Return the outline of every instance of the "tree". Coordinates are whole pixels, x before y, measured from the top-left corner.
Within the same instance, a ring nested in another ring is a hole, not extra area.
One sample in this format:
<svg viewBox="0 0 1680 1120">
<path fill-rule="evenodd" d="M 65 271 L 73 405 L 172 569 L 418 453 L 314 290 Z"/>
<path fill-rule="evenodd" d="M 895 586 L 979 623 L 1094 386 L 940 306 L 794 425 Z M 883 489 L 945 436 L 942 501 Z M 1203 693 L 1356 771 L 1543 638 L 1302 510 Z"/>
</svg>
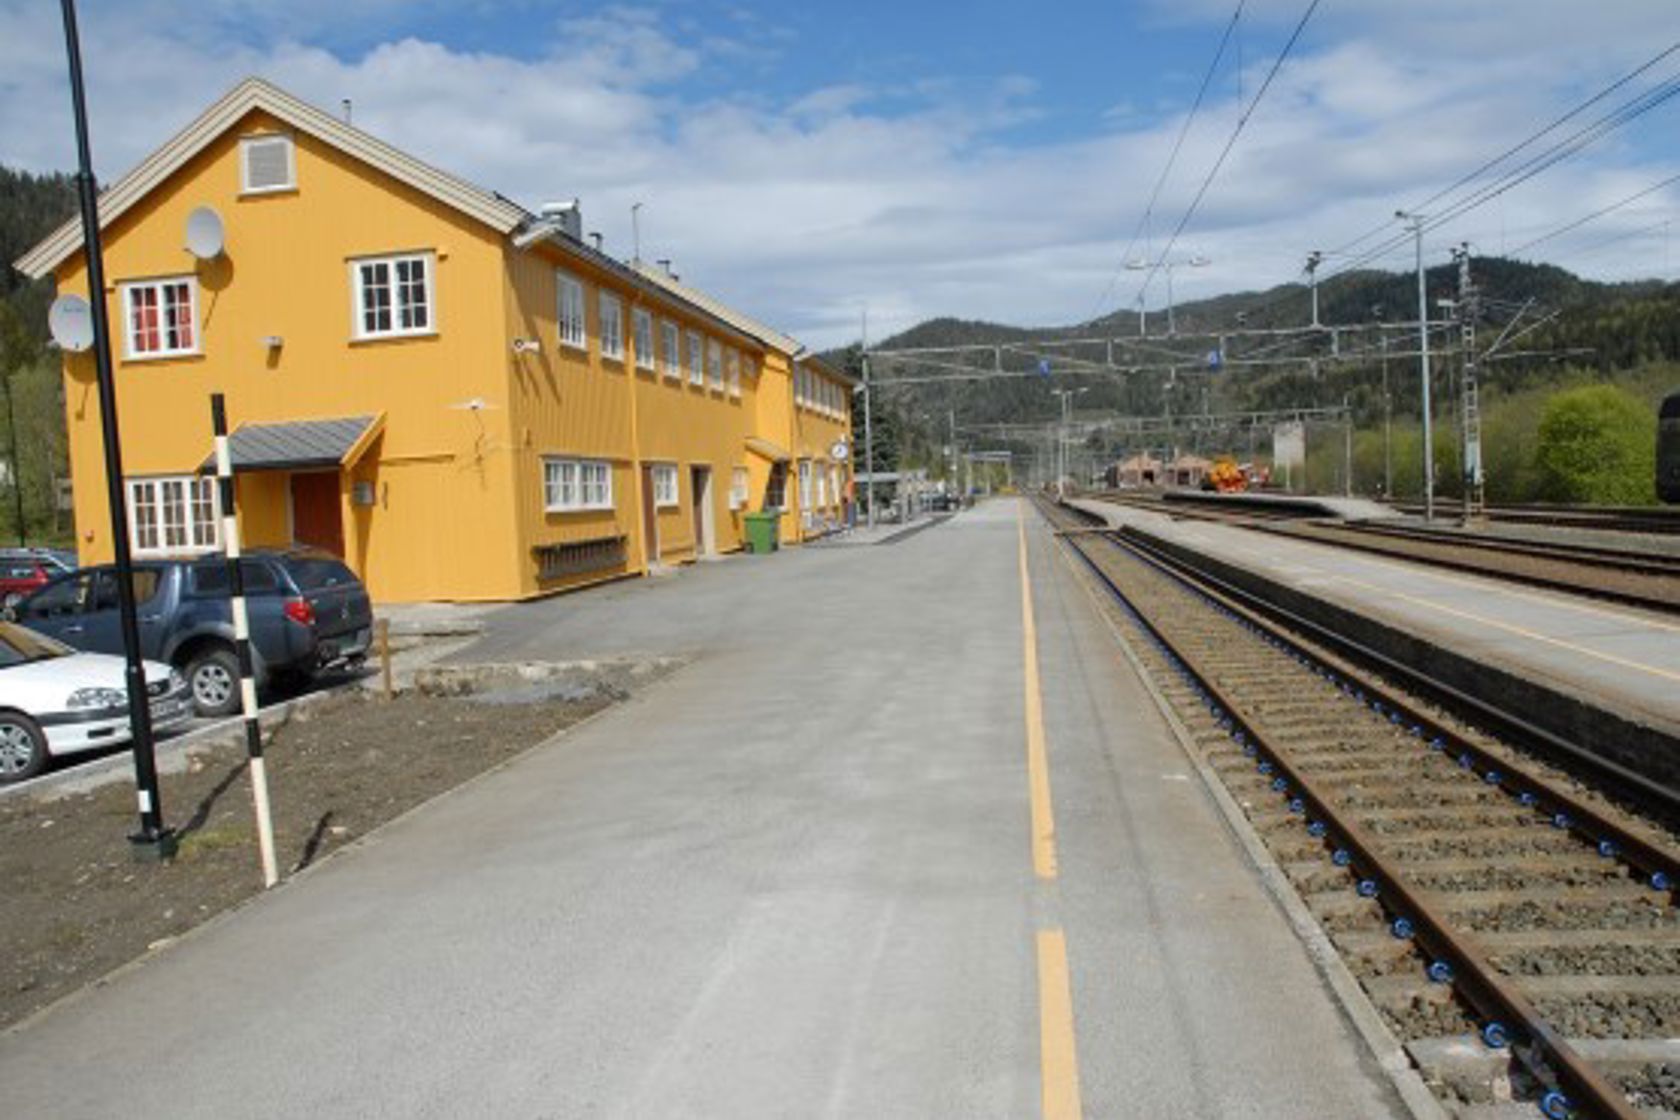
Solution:
<svg viewBox="0 0 1680 1120">
<path fill-rule="evenodd" d="M 1547 402 L 1539 424 L 1535 460 L 1544 496 L 1554 501 L 1611 504 L 1646 504 L 1654 501 L 1656 419 L 1653 412 L 1634 396 L 1615 385 L 1594 384 L 1559 392 Z"/>
</svg>

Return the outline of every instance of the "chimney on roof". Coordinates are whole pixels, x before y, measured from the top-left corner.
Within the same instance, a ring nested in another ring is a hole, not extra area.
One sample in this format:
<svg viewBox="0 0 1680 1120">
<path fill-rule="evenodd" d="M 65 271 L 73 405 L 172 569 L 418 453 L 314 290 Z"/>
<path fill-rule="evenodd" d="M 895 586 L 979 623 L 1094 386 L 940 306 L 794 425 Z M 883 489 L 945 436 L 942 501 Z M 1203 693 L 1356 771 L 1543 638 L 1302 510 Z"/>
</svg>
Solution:
<svg viewBox="0 0 1680 1120">
<path fill-rule="evenodd" d="M 350 98 L 346 97 L 341 100 L 343 123 L 350 125 L 352 121 L 352 102 Z"/>
<path fill-rule="evenodd" d="M 548 202 L 540 207 L 539 214 L 542 219 L 557 223 L 561 231 L 567 236 L 576 241 L 582 241 L 581 207 L 579 200 L 575 198 L 569 202 Z"/>
<path fill-rule="evenodd" d="M 662 267 L 667 276 L 674 278 L 675 275 L 672 268 L 672 260 L 669 258 L 656 259 L 656 264 Z"/>
<path fill-rule="evenodd" d="M 593 231 L 588 235 L 594 242 L 594 247 L 597 252 L 601 252 L 603 245 L 603 233 Z"/>
</svg>

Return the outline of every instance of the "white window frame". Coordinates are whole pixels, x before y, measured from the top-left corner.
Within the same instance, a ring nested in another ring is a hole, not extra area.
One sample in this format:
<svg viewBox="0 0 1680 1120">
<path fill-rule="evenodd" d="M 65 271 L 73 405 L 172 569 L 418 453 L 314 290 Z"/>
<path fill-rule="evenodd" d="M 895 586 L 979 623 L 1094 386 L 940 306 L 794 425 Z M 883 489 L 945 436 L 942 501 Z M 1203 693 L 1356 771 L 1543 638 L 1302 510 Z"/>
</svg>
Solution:
<svg viewBox="0 0 1680 1120">
<path fill-rule="evenodd" d="M 198 319 L 198 286 L 196 277 L 188 275 L 120 282 L 126 361 L 143 361 L 203 354 L 201 333 Z M 169 347 L 166 342 L 168 329 L 165 324 L 164 290 L 183 284 L 187 287 L 187 300 L 191 345 L 184 347 Z M 137 350 L 133 303 L 135 293 L 142 290 L 153 290 L 157 301 L 159 349 L 146 351 Z"/>
<path fill-rule="evenodd" d="M 556 304 L 558 339 L 560 346 L 587 352 L 589 335 L 587 323 L 587 299 L 584 285 L 576 277 L 557 269 L 556 274 Z"/>
<path fill-rule="evenodd" d="M 738 511 L 745 508 L 748 504 L 750 491 L 750 476 L 749 469 L 744 466 L 736 466 L 732 468 L 731 487 L 729 494 L 729 510 Z"/>
<path fill-rule="evenodd" d="M 632 335 L 635 352 L 634 363 L 639 370 L 656 371 L 656 357 L 654 345 L 653 318 L 650 312 L 643 308 L 636 307 L 632 308 Z"/>
<path fill-rule="evenodd" d="M 669 320 L 661 320 L 663 372 L 668 380 L 681 380 L 681 333 L 677 324 Z"/>
<path fill-rule="evenodd" d="M 282 133 L 263 133 L 241 137 L 239 142 L 240 154 L 240 195 L 260 195 L 293 191 L 297 189 L 296 146 L 293 136 Z M 286 155 L 287 180 L 282 184 L 258 187 L 251 185 L 249 152 L 252 147 L 277 143 L 283 145 Z"/>
<path fill-rule="evenodd" d="M 353 310 L 352 338 L 356 340 L 378 340 L 396 338 L 433 336 L 439 332 L 436 293 L 436 254 L 429 251 L 356 257 L 348 260 Z M 400 327 L 401 307 L 399 300 L 400 284 L 394 275 L 398 265 L 420 261 L 424 271 L 424 302 L 426 323 L 423 327 Z M 390 313 L 392 326 L 386 330 L 368 330 L 366 324 L 366 291 L 363 285 L 362 269 L 372 265 L 385 265 L 388 270 L 388 281 L 391 291 Z"/>
<path fill-rule="evenodd" d="M 704 387 L 704 339 L 698 331 L 687 331 L 687 364 L 689 385 L 695 387 Z"/>
<path fill-rule="evenodd" d="M 731 348 L 726 351 L 725 360 L 725 374 L 729 396 L 737 398 L 741 396 L 740 357 L 738 351 Z"/>
<path fill-rule="evenodd" d="M 544 455 L 541 461 L 545 513 L 561 513 L 610 510 L 614 508 L 612 496 L 612 464 L 607 461 Z"/>
<path fill-rule="evenodd" d="M 125 493 L 129 511 L 131 546 L 136 557 L 154 557 L 198 555 L 219 550 L 221 521 L 217 480 L 212 476 L 179 475 L 132 478 L 126 480 Z M 178 518 L 171 519 L 165 501 L 172 488 L 179 494 Z M 180 533 L 180 543 L 172 543 L 168 538 L 173 529 Z"/>
<path fill-rule="evenodd" d="M 622 300 L 615 294 L 602 289 L 598 291 L 598 311 L 601 353 L 602 358 L 623 362 L 625 355 L 625 338 Z"/>
<path fill-rule="evenodd" d="M 808 459 L 802 459 L 798 461 L 799 509 L 804 510 L 812 509 L 812 461 Z"/>
<path fill-rule="evenodd" d="M 669 463 L 656 463 L 651 465 L 654 504 L 657 509 L 677 508 L 680 504 L 680 497 L 677 465 Z"/>
<path fill-rule="evenodd" d="M 715 339 L 708 339 L 706 355 L 707 361 L 707 377 L 709 386 L 712 391 L 721 393 L 724 388 L 724 380 L 722 350 L 721 343 Z"/>
</svg>

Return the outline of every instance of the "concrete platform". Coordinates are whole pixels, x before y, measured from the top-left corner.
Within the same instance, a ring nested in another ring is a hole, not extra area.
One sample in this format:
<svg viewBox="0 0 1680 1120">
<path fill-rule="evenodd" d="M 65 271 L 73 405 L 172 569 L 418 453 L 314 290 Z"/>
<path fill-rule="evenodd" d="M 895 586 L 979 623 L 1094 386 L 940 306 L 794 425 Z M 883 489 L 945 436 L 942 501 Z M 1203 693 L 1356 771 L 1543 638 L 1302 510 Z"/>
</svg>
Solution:
<svg viewBox="0 0 1680 1120">
<path fill-rule="evenodd" d="M 71 1117 L 1020 1117 L 1044 1113 L 1046 1087 L 1071 1084 L 1086 1117 L 1400 1116 L 1398 1103 L 1116 648 L 1041 522 L 1014 501 L 994 501 L 890 548 L 796 550 L 687 568 L 676 575 L 495 611 L 470 656 L 491 661 L 635 652 L 694 653 L 694 664 L 628 704 L 400 821 L 250 906 L 0 1038 L 7 1115 Z M 1021 525 L 1026 527 L 1059 872 L 1037 876 L 1029 808 L 1028 677 L 1021 594 Z M 1065 939 L 1067 971 L 1056 968 L 1056 934 Z"/>
<path fill-rule="evenodd" d="M 1249 508 L 1264 512 L 1298 513 L 1303 516 L 1335 518 L 1348 521 L 1395 519 L 1401 516 L 1393 507 L 1376 501 L 1362 498 L 1258 492 L 1227 493 L 1193 490 L 1168 490 L 1161 495 L 1164 504 L 1199 505 L 1222 507 Z"/>
<path fill-rule="evenodd" d="M 1279 536 L 1221 524 L 1176 521 L 1165 515 L 1110 503 L 1080 501 L 1078 505 L 1102 516 L 1112 526 L 1131 525 L 1260 573 L 1286 585 L 1370 615 L 1402 629 L 1602 707 L 1627 714 L 1670 735 L 1680 735 L 1680 623 L 1662 616 L 1580 597 Z"/>
</svg>

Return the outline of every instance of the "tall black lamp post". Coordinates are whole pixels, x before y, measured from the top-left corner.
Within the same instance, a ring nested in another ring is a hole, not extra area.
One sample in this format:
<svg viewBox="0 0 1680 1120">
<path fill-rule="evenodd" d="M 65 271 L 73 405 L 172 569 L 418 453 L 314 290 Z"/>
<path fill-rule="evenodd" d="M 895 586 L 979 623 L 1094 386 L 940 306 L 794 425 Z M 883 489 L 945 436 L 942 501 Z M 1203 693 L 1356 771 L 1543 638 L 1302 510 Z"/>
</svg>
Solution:
<svg viewBox="0 0 1680 1120">
<path fill-rule="evenodd" d="M 111 525 L 118 591 L 120 621 L 126 662 L 126 683 L 141 828 L 129 837 L 135 856 L 142 859 L 168 859 L 175 852 L 175 836 L 164 824 L 158 784 L 147 686 L 141 657 L 121 459 L 116 396 L 113 377 L 95 179 L 93 173 L 74 0 L 61 0 L 66 40 L 79 160 L 77 181 L 83 230 Z"/>
</svg>

